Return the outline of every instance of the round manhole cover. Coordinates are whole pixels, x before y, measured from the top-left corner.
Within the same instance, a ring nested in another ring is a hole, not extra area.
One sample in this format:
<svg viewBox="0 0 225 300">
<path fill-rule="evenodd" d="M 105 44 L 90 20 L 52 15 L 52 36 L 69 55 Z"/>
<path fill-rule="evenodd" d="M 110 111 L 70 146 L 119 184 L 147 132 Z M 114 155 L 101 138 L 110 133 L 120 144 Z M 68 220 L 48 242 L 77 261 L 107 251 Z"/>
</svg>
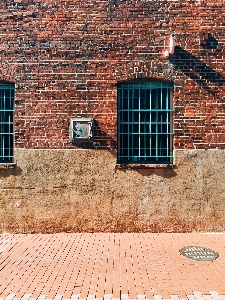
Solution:
<svg viewBox="0 0 225 300">
<path fill-rule="evenodd" d="M 190 259 L 200 261 L 211 261 L 217 259 L 219 256 L 220 255 L 216 252 L 210 249 L 204 247 L 196 246 L 187 246 L 189 247 L 185 247 L 180 250 L 179 250 L 182 255 Z"/>
</svg>

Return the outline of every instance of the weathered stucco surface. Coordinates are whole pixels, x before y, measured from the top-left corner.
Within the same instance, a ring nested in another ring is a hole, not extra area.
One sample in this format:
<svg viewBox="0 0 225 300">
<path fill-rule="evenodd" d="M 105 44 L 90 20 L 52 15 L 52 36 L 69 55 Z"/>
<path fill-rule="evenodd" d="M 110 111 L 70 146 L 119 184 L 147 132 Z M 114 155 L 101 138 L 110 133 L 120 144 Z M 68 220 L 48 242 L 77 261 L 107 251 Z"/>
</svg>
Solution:
<svg viewBox="0 0 225 300">
<path fill-rule="evenodd" d="M 104 150 L 37 150 L 15 149 L 16 168 L 12 169 L 0 169 L 0 232 L 7 232 L 86 232 L 103 232 L 108 231 L 121 232 L 130 231 L 171 232 L 206 231 L 225 231 L 225 150 L 175 150 L 175 168 L 119 168 L 116 164 L 116 153 Z"/>
</svg>

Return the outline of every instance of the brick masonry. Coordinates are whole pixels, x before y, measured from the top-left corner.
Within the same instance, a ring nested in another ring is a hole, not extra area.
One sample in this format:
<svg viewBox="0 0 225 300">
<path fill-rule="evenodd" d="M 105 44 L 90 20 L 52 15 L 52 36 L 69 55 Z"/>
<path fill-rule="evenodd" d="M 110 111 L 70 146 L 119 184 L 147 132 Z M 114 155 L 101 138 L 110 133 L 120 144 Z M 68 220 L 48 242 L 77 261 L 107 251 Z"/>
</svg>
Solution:
<svg viewBox="0 0 225 300">
<path fill-rule="evenodd" d="M 15 157 L 21 151 L 31 159 L 29 169 L 25 168 L 17 178 L 12 171 L 1 170 L 3 178 L 7 177 L 13 182 L 25 173 L 28 179 L 25 186 L 11 183 L 10 190 L 1 189 L 1 213 L 4 220 L 2 229 L 9 228 L 4 217 L 7 206 L 4 199 L 11 198 L 13 205 L 29 194 L 33 201 L 33 174 L 39 173 L 43 168 L 41 162 L 36 160 L 36 151 L 31 155 L 28 149 L 79 149 L 78 153 L 85 156 L 90 152 L 86 148 L 95 149 L 94 144 L 76 145 L 72 144 L 69 139 L 69 121 L 71 117 L 89 117 L 95 119 L 95 141 L 99 147 L 92 166 L 86 167 L 86 184 L 74 199 L 87 199 L 85 187 L 91 186 L 92 179 L 89 175 L 92 171 L 92 167 L 99 164 L 103 149 L 115 153 L 117 145 L 117 86 L 118 82 L 136 79 L 153 78 L 174 82 L 174 151 L 199 150 L 200 156 L 208 149 L 223 150 L 225 145 L 225 90 L 224 86 L 225 54 L 224 46 L 225 38 L 224 24 L 225 10 L 223 0 L 167 0 L 145 0 L 69 1 L 36 1 L 4 0 L 0 9 L 0 79 L 16 83 L 15 112 Z M 51 196 L 64 208 L 63 217 L 59 214 L 58 225 L 54 223 L 57 231 L 65 227 L 60 220 L 69 214 L 60 198 L 60 190 L 57 186 Z M 170 33 L 177 33 L 175 54 L 166 59 L 163 54 L 168 47 Z M 62 160 L 53 164 L 49 156 L 49 177 L 45 177 L 43 188 L 49 185 L 51 176 L 56 174 L 52 168 L 63 161 L 68 164 L 62 157 L 67 157 L 66 150 L 64 155 L 56 156 Z M 119 197 L 116 192 L 104 201 L 123 200 L 124 206 L 129 206 L 126 195 L 129 191 L 129 186 Z M 218 166 L 223 166 L 223 152 L 218 152 L 219 161 L 213 159 L 212 173 L 219 172 Z M 35 216 L 39 207 L 48 205 L 46 198 L 42 195 L 32 209 Z M 42 225 L 28 226 L 27 231 L 47 230 L 44 216 Z M 198 44 L 201 32 L 207 32 L 209 36 L 206 44 Z M 158 222 L 163 222 L 166 214 L 162 215 L 159 208 L 153 211 Z M 201 192 L 198 197 L 193 196 L 192 212 L 195 217 L 195 208 L 202 197 Z M 113 161 L 112 168 L 105 170 L 113 176 L 108 180 L 112 185 L 116 161 Z M 223 195 L 223 178 L 218 179 L 217 193 Z M 24 231 L 19 227 L 30 220 L 22 224 L 13 223 L 16 218 L 11 220 L 12 230 Z M 186 195 L 187 189 L 183 186 L 175 193 L 179 193 L 188 199 L 190 195 Z M 202 191 L 206 190 L 206 179 L 198 177 Z M 19 155 L 15 172 L 21 168 L 23 157 Z M 133 171 L 126 171 L 130 176 L 127 181 L 134 185 Z M 168 193 L 167 180 L 164 180 L 163 194 Z M 93 230 L 109 230 L 104 226 L 93 226 Z M 162 196 L 158 193 L 155 197 L 159 207 Z M 31 211 L 25 209 L 28 213 L 23 215 L 25 219 L 31 217 Z M 186 180 L 188 190 L 192 183 L 192 178 Z M 149 193 L 149 187 L 145 186 L 142 193 Z M 214 193 L 210 201 L 219 201 Z M 82 225 L 79 230 L 92 230 Z M 57 214 L 52 203 L 54 220 Z M 183 171 L 179 180 L 186 178 Z M 142 194 L 138 193 L 135 197 L 140 200 Z M 213 203 L 215 215 L 219 212 Z M 94 201 L 101 198 L 98 192 Z M 67 186 L 66 182 L 61 181 L 61 186 Z M 166 206 L 172 200 L 164 200 Z M 61 170 L 63 178 L 67 172 Z M 134 211 L 129 215 L 135 219 Z M 205 175 L 210 182 L 211 175 Z M 167 224 L 164 229 L 157 230 L 169 230 Z M 120 230 L 130 230 L 126 226 Z M 110 215 L 110 208 L 105 215 Z M 206 228 L 199 225 L 198 229 Z M 152 180 L 149 174 L 146 178 Z M 222 230 L 218 224 L 217 230 Z M 178 217 L 183 218 L 182 212 Z M 220 215 L 219 220 L 224 221 Z"/>
<path fill-rule="evenodd" d="M 225 60 L 224 43 L 225 39 L 224 26 L 224 4 L 222 0 L 170 1 L 125 1 L 119 0 L 109 1 L 18 1 L 3 1 L 1 12 L 1 41 L 0 50 L 1 60 L 0 65 L 1 79 L 16 82 L 16 114 L 15 119 L 16 147 L 29 148 L 73 148 L 68 138 L 68 126 L 70 117 L 85 116 L 94 118 L 96 122 L 95 126 L 96 140 L 102 147 L 116 145 L 117 135 L 117 83 L 136 78 L 158 78 L 174 81 L 174 102 L 175 148 L 224 148 L 224 114 L 224 80 Z M 163 55 L 164 48 L 168 48 L 170 33 L 177 33 L 177 46 L 174 54 L 167 61 Z M 209 33 L 208 44 L 199 46 L 199 34 L 205 31 Z"/>
</svg>

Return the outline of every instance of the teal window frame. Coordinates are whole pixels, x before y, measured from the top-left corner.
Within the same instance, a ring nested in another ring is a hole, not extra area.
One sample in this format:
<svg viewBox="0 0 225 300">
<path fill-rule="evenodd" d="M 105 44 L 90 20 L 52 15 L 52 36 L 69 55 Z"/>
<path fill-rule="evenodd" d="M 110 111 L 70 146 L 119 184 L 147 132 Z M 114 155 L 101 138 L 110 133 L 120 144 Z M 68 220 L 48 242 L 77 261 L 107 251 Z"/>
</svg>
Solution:
<svg viewBox="0 0 225 300">
<path fill-rule="evenodd" d="M 14 157 L 14 152 L 13 154 L 14 146 L 14 105 L 15 89 L 15 85 L 11 83 L 0 83 L 0 164 L 4 164 L 13 163 Z"/>
<path fill-rule="evenodd" d="M 133 164 L 173 164 L 173 83 L 157 82 L 132 82 L 130 83 L 122 83 L 118 84 L 118 163 L 124 164 L 128 163 Z"/>
</svg>

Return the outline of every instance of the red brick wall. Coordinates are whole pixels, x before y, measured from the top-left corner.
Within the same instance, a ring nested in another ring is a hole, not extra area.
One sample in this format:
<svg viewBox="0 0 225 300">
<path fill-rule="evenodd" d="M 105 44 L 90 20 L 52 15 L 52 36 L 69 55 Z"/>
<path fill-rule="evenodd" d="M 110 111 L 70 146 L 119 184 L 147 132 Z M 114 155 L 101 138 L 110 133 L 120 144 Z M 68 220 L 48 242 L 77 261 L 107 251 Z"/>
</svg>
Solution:
<svg viewBox="0 0 225 300">
<path fill-rule="evenodd" d="M 95 118 L 95 140 L 102 147 L 116 146 L 117 134 L 117 82 L 139 78 L 158 78 L 174 82 L 174 114 L 175 148 L 224 148 L 225 144 L 225 52 L 224 48 L 225 36 L 225 8 L 222 0 L 131 0 L 83 1 L 57 0 L 51 1 L 3 0 L 0 9 L 1 18 L 0 23 L 0 79 L 16 82 L 15 117 L 15 139 L 16 147 L 29 148 L 74 148 L 69 139 L 69 121 L 71 117 L 83 116 Z M 168 45 L 170 33 L 177 33 L 177 46 L 174 54 L 168 59 L 164 59 L 163 52 Z M 209 39 L 207 45 L 199 45 L 199 32 L 209 32 Z"/>
</svg>

